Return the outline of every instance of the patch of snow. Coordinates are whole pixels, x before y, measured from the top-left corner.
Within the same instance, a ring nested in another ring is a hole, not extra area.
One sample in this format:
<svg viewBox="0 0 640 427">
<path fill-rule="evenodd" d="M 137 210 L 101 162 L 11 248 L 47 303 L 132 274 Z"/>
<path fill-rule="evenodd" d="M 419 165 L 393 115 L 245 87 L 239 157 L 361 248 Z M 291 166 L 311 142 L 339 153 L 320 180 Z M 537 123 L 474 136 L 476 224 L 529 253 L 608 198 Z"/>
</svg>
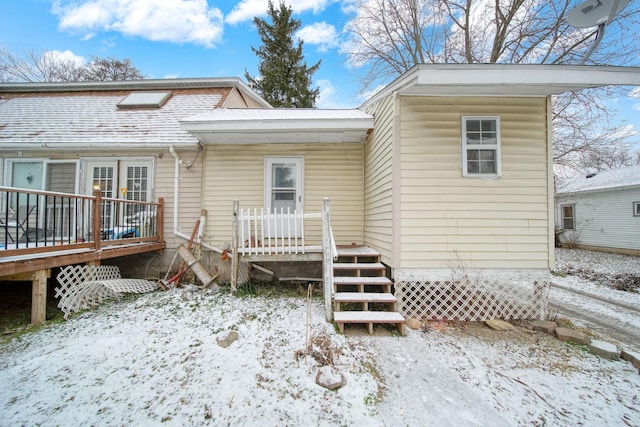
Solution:
<svg viewBox="0 0 640 427">
<path fill-rule="evenodd" d="M 640 185 L 640 165 L 603 171 L 595 173 L 591 172 L 587 172 L 587 174 L 579 174 L 571 178 L 561 185 L 556 194 L 562 194 L 586 191 L 601 190 L 611 188 L 617 188 L 636 185 Z"/>
<path fill-rule="evenodd" d="M 83 313 L 62 324 L 51 324 L 0 347 L 0 403 L 3 425 L 161 425 L 165 426 L 235 425 L 258 426 L 292 425 L 443 426 L 471 425 L 640 425 L 640 376 L 630 363 L 605 360 L 588 353 L 583 347 L 563 343 L 524 324 L 509 332 L 494 331 L 481 324 L 432 323 L 426 330 L 409 331 L 406 337 L 355 336 L 346 338 L 325 322 L 322 300 L 312 300 L 313 332 L 327 334 L 335 351 L 334 366 L 345 378 L 345 386 L 331 392 L 314 383 L 320 365 L 311 357 L 296 358 L 296 352 L 305 348 L 307 305 L 305 298 L 236 297 L 228 293 L 202 293 L 194 286 L 128 298 Z M 237 331 L 239 339 L 226 349 L 216 345 L 216 337 L 227 331 Z"/>
</svg>

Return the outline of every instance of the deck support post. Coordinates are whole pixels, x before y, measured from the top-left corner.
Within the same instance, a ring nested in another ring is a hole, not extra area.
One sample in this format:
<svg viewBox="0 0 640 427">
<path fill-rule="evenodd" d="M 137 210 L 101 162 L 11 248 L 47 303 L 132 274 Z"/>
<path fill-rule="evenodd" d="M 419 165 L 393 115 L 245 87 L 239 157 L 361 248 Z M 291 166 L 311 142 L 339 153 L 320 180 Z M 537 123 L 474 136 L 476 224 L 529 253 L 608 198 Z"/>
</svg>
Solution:
<svg viewBox="0 0 640 427">
<path fill-rule="evenodd" d="M 333 260 L 331 236 L 330 207 L 330 199 L 324 197 L 323 201 L 322 216 L 322 230 L 323 242 L 322 246 L 323 254 L 323 284 L 325 308 L 325 315 L 327 323 L 333 321 L 332 299 L 333 287 Z"/>
<path fill-rule="evenodd" d="M 50 275 L 50 269 L 46 269 L 42 270 L 39 270 L 33 273 L 32 282 L 32 298 L 31 319 L 31 323 L 35 325 L 43 323 L 46 319 L 47 282 L 47 280 Z"/>
<path fill-rule="evenodd" d="M 238 275 L 239 264 L 238 241 L 238 234 L 239 212 L 239 200 L 233 200 L 233 215 L 232 238 L 232 257 L 231 280 L 231 287 L 233 291 L 237 291 Z"/>
</svg>

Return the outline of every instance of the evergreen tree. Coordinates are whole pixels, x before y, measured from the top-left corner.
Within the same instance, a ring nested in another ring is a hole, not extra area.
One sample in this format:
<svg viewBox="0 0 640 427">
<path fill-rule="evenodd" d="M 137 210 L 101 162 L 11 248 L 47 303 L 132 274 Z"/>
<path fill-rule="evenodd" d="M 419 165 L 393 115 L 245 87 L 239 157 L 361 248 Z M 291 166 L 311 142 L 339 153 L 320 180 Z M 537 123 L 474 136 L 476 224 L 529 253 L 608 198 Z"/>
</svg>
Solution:
<svg viewBox="0 0 640 427">
<path fill-rule="evenodd" d="M 320 66 L 320 61 L 308 68 L 302 52 L 303 43 L 300 39 L 294 47 L 294 33 L 301 27 L 301 21 L 291 18 L 292 10 L 283 3 L 280 3 L 279 9 L 275 9 L 273 3 L 269 0 L 268 11 L 272 24 L 267 23 L 264 19 L 256 17 L 254 21 L 263 44 L 259 49 L 252 47 L 253 52 L 260 58 L 259 77 L 253 78 L 245 70 L 245 77 L 254 89 L 274 107 L 297 108 L 311 108 L 315 106 L 315 102 L 319 92 L 319 88 L 311 89 L 312 75 Z"/>
</svg>

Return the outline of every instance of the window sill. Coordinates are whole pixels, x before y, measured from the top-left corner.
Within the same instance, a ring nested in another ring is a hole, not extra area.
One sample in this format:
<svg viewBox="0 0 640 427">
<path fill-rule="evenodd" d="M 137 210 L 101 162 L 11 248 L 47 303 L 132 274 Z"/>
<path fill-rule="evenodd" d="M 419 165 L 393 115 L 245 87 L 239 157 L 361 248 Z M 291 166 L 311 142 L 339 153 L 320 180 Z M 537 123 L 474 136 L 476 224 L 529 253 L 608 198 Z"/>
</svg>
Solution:
<svg viewBox="0 0 640 427">
<path fill-rule="evenodd" d="M 494 180 L 501 178 L 501 175 L 493 174 L 463 174 L 463 178 L 479 179 Z"/>
</svg>

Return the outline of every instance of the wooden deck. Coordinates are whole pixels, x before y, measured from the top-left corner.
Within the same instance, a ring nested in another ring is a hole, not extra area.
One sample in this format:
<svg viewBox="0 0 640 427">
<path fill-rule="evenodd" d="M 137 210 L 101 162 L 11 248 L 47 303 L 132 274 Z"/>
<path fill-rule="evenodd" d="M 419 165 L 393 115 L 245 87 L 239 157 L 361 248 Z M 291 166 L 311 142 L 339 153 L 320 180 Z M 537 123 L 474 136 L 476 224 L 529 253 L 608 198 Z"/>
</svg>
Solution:
<svg viewBox="0 0 640 427">
<path fill-rule="evenodd" d="M 102 260 L 161 250 L 165 248 L 162 229 L 164 204 L 162 198 L 156 203 L 103 198 L 98 191 L 92 196 L 26 190 L 0 186 L 0 219 L 2 223 L 0 238 L 0 286 L 2 281 L 32 281 L 32 308 L 31 321 L 35 324 L 45 321 L 46 309 L 47 279 L 51 276 L 51 268 L 87 263 L 100 264 Z M 28 212 L 26 217 L 16 221 L 10 217 L 12 207 L 27 200 L 21 211 Z M 116 215 L 105 215 L 105 212 L 118 212 L 121 219 Z M 127 211 L 137 214 L 124 217 Z M 127 233 L 113 232 L 126 228 Z M 91 230 L 100 230 L 97 234 Z"/>
</svg>

